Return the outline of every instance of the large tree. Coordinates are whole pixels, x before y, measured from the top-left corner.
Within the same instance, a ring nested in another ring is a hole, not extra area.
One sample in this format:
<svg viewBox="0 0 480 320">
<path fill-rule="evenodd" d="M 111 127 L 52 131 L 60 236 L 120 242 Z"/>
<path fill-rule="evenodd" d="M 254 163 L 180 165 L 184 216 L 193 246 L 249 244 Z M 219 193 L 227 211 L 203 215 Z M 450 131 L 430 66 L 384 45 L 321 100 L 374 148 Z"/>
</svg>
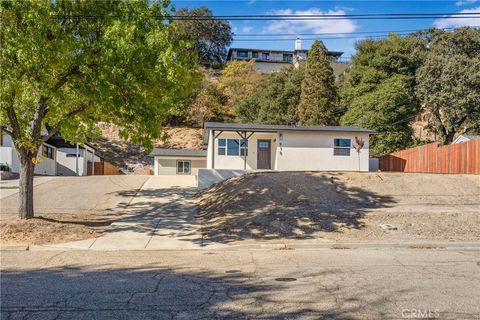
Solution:
<svg viewBox="0 0 480 320">
<path fill-rule="evenodd" d="M 309 52 L 305 67 L 305 74 L 301 86 L 301 93 L 300 102 L 298 106 L 298 118 L 301 125 L 336 125 L 341 115 L 341 109 L 339 109 L 337 89 L 335 83 L 335 78 L 333 70 L 330 64 L 330 59 L 327 54 L 327 50 L 322 42 L 317 40 L 313 44 Z"/>
<path fill-rule="evenodd" d="M 375 40 L 365 40 L 356 45 L 357 51 L 352 60 L 352 65 L 341 86 L 341 100 L 347 111 L 341 120 L 341 124 L 365 127 L 379 132 L 371 138 L 371 152 L 374 156 L 383 154 L 407 147 L 413 142 L 411 129 L 409 124 L 419 110 L 419 103 L 415 93 L 415 73 L 421 62 L 421 54 L 415 54 L 416 50 L 422 46 L 419 38 L 414 36 L 402 37 L 398 35 L 390 34 L 387 39 Z"/>
<path fill-rule="evenodd" d="M 439 136 L 443 144 L 450 144 L 457 134 L 480 129 L 480 29 L 464 28 L 449 32 L 436 32 L 430 37 L 426 39 L 425 48 L 427 52 L 424 62 L 417 72 L 417 88 L 418 94 L 424 107 L 430 114 L 433 120 L 431 127 Z"/>
<path fill-rule="evenodd" d="M 255 60 L 251 60 L 249 61 L 232 61 L 227 63 L 219 80 L 218 87 L 228 98 L 228 106 L 230 114 L 234 114 L 234 108 L 242 99 L 251 94 L 256 90 L 264 86 L 265 75 L 259 72 L 254 70 Z"/>
<path fill-rule="evenodd" d="M 186 56 L 190 44 L 184 41 L 175 41 L 176 32 L 169 22 L 170 9 L 167 1 L 88 1 L 57 0 L 53 1 L 1 1 L 0 6 L 0 42 L 1 80 L 0 121 L 3 131 L 12 136 L 20 161 L 20 203 L 19 214 L 21 218 L 33 218 L 33 175 L 39 147 L 53 135 L 59 133 L 71 142 L 81 142 L 89 136 L 98 121 L 107 121 L 120 126 L 122 136 L 147 147 L 151 147 L 151 139 L 162 138 L 162 125 L 176 107 L 176 102 L 190 92 L 196 79 L 196 72 Z"/>
<path fill-rule="evenodd" d="M 300 99 L 301 89 L 300 85 L 304 76 L 304 71 L 303 67 L 297 68 L 290 66 L 281 69 L 279 72 L 272 73 L 266 78 L 264 87 L 256 90 L 239 102 L 236 107 L 236 112 L 237 116 L 241 122 L 251 122 L 267 124 L 294 124 L 298 122 L 296 111 Z"/>
<path fill-rule="evenodd" d="M 209 8 L 203 7 L 190 9 L 186 8 L 179 9 L 176 13 L 176 19 L 174 23 L 177 27 L 180 38 L 194 41 L 194 48 L 197 54 L 198 61 L 197 62 L 204 66 L 217 68 L 222 65 L 226 57 L 227 52 L 226 47 L 229 46 L 233 39 L 233 35 L 230 24 L 227 20 L 211 19 L 213 15 Z M 202 19 L 182 19 L 181 17 L 198 17 Z"/>
</svg>

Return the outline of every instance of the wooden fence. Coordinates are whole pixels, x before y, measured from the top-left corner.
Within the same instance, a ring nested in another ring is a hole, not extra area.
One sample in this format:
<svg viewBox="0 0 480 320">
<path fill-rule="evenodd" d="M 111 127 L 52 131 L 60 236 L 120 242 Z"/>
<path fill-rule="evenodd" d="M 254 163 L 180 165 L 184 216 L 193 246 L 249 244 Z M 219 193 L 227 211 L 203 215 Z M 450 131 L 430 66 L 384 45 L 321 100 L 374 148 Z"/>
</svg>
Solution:
<svg viewBox="0 0 480 320">
<path fill-rule="evenodd" d="M 105 161 L 100 161 L 102 162 L 95 162 L 94 165 L 94 175 L 118 175 L 119 171 L 117 167 L 110 163 Z M 87 165 L 87 175 L 92 175 L 92 162 L 88 160 Z"/>
<path fill-rule="evenodd" d="M 424 173 L 440 173 L 463 174 L 480 174 L 480 140 L 474 140 L 440 147 L 435 143 L 429 144 L 422 146 L 408 149 L 386 155 L 379 158 L 379 170 L 384 171 L 411 172 Z"/>
</svg>

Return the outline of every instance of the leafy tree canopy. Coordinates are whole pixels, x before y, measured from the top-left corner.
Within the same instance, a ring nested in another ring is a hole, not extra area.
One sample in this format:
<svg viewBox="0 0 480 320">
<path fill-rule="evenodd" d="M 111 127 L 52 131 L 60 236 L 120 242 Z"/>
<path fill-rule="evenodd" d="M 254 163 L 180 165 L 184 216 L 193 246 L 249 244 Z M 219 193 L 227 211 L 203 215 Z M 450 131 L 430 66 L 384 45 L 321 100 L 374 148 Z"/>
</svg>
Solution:
<svg viewBox="0 0 480 320">
<path fill-rule="evenodd" d="M 417 72 L 417 91 L 424 107 L 431 115 L 433 119 L 432 128 L 440 137 L 443 144 L 448 144 L 452 142 L 456 134 L 472 131 L 478 131 L 480 127 L 480 29 L 463 28 L 450 32 L 437 32 L 425 41 L 425 49 L 426 53 L 424 62 Z"/>
<path fill-rule="evenodd" d="M 188 51 L 191 44 L 185 41 L 175 39 L 175 30 L 168 20 L 170 12 L 168 1 L 73 1 L 60 0 L 56 1 L 2 1 L 0 15 L 1 22 L 0 73 L 1 82 L 0 119 L 3 130 L 12 136 L 18 152 L 21 164 L 21 213 L 26 217 L 33 217 L 33 201 L 23 202 L 22 195 L 33 193 L 32 186 L 34 161 L 40 144 L 59 131 L 70 142 L 82 142 L 93 130 L 98 121 L 110 122 L 120 126 L 122 136 L 147 147 L 151 147 L 151 139 L 162 138 L 162 125 L 170 114 L 177 108 L 177 101 L 191 92 L 197 78 L 197 72 L 191 65 Z M 48 135 L 42 134 L 47 125 L 51 128 Z"/>
<path fill-rule="evenodd" d="M 304 69 L 301 67 L 297 69 L 291 66 L 269 75 L 265 81 L 265 86 L 249 95 L 238 103 L 236 107 L 236 114 L 241 122 L 250 122 L 268 124 L 294 124 L 298 122 L 296 111 L 300 99 L 301 87 L 300 85 L 304 76 Z"/>
<path fill-rule="evenodd" d="M 233 35 L 229 22 L 225 20 L 216 20 L 202 19 L 200 20 L 175 20 L 174 24 L 177 26 L 180 38 L 194 41 L 194 48 L 197 54 L 197 62 L 204 66 L 217 68 L 221 66 L 225 60 L 227 52 L 226 47 L 229 46 L 233 39 Z M 207 7 L 200 7 L 189 10 L 188 8 L 179 9 L 176 13 L 176 16 L 184 16 L 203 17 L 205 18 L 212 17 L 212 12 Z"/>
<path fill-rule="evenodd" d="M 219 80 L 218 88 L 228 97 L 228 102 L 231 114 L 234 114 L 234 107 L 245 97 L 264 85 L 265 75 L 259 72 L 254 70 L 255 61 L 251 60 L 249 61 L 232 61 L 227 63 Z"/>
<path fill-rule="evenodd" d="M 322 41 L 315 41 L 312 46 L 309 52 L 305 67 L 305 74 L 301 86 L 301 93 L 300 102 L 298 106 L 298 118 L 301 125 L 334 125 L 338 123 L 342 111 L 339 107 L 337 89 L 335 85 L 335 78 L 325 46 Z"/>
<path fill-rule="evenodd" d="M 415 94 L 415 72 L 421 62 L 421 55 L 411 54 L 421 47 L 421 41 L 415 36 L 403 37 L 391 34 L 386 39 L 378 40 L 367 40 L 356 44 L 357 52 L 352 60 L 352 65 L 344 80 L 341 89 L 341 100 L 347 111 L 341 120 L 341 124 L 363 127 L 376 130 L 379 134 L 372 137 L 371 146 L 371 154 L 379 155 L 407 147 L 412 141 L 409 123 L 417 113 L 419 109 L 419 104 Z"/>
</svg>

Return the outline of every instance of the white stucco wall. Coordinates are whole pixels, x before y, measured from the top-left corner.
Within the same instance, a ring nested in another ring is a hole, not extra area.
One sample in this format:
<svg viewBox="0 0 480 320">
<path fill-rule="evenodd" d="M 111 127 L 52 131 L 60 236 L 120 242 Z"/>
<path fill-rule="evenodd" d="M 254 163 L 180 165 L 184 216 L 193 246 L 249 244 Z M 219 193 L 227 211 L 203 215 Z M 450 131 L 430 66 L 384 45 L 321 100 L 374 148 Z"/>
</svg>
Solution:
<svg viewBox="0 0 480 320">
<path fill-rule="evenodd" d="M 257 140 L 271 140 L 271 169 L 274 169 L 275 158 L 276 154 L 275 150 L 277 143 L 275 133 L 255 133 L 249 138 L 248 145 L 248 155 L 246 158 L 246 168 L 244 164 L 246 157 L 240 156 L 218 155 L 218 139 L 242 139 L 236 132 L 223 132 L 215 139 L 214 166 L 215 169 L 253 170 L 257 169 Z M 207 157 L 212 159 L 212 151 L 209 145 Z"/>
<path fill-rule="evenodd" d="M 268 62 L 256 61 L 254 65 L 254 70 L 257 71 L 264 73 L 271 73 L 280 71 L 282 68 L 287 67 L 291 65 L 290 63 L 274 62 Z"/>
<path fill-rule="evenodd" d="M 154 175 L 177 175 L 176 169 L 177 161 L 191 161 L 191 166 L 190 175 L 198 175 L 198 169 L 207 168 L 207 159 L 200 157 L 179 157 L 159 156 L 155 156 L 154 165 Z"/>
<path fill-rule="evenodd" d="M 2 146 L 0 149 L 0 162 L 5 163 L 9 166 L 11 172 L 19 173 L 20 169 L 20 163 L 17 152 L 14 147 L 6 146 Z M 43 175 L 56 175 L 56 164 L 55 160 L 43 157 L 43 152 L 41 147 L 37 156 L 41 161 L 35 165 L 34 174 Z M 4 143 L 5 141 L 5 135 L 4 137 Z M 56 154 L 55 150 L 53 154 Z"/>
<path fill-rule="evenodd" d="M 57 171 L 58 175 L 67 176 L 74 176 L 76 175 L 76 148 L 57 148 Z M 84 160 L 85 150 L 80 148 L 79 149 L 79 154 L 78 165 L 79 175 L 82 176 L 87 174 L 85 165 L 84 164 Z M 68 155 L 75 155 L 75 156 L 66 156 Z"/>
<path fill-rule="evenodd" d="M 307 171 L 359 171 L 359 156 L 355 149 L 351 148 L 350 152 L 350 156 L 334 156 L 334 139 L 339 138 L 351 139 L 353 144 L 355 136 L 360 137 L 366 142 L 360 153 L 360 171 L 368 171 L 369 161 L 369 138 L 368 134 L 341 132 L 302 132 L 288 131 L 283 133 L 283 140 L 277 150 L 277 154 L 275 168 L 280 171 L 298 170 Z"/>
<path fill-rule="evenodd" d="M 271 166 L 272 170 L 284 171 L 360 171 L 368 171 L 369 167 L 369 135 L 362 133 L 333 132 L 284 131 L 277 133 L 254 133 L 249 139 L 248 155 L 246 158 L 246 167 L 244 167 L 244 156 L 238 156 L 218 155 L 218 139 L 240 139 L 239 135 L 235 132 L 223 132 L 213 141 L 211 133 L 209 136 L 209 143 L 207 157 L 207 168 L 239 170 L 257 170 L 257 141 L 264 139 L 271 140 L 271 148 L 272 152 L 271 159 Z M 352 144 L 356 136 L 363 139 L 365 144 L 359 155 L 352 146 L 350 152 L 350 156 L 334 156 L 334 139 L 339 138 L 351 139 Z M 212 152 L 212 144 L 214 147 L 214 152 Z M 279 138 L 282 133 L 282 139 Z M 214 160 L 212 168 L 212 159 Z"/>
</svg>

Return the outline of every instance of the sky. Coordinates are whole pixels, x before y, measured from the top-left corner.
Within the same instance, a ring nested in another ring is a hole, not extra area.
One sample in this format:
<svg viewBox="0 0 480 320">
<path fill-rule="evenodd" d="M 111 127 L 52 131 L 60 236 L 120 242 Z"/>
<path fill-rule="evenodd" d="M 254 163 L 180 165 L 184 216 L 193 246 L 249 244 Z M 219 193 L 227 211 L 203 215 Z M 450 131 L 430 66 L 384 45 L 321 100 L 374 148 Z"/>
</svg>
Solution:
<svg viewBox="0 0 480 320">
<path fill-rule="evenodd" d="M 413 30 L 426 29 L 433 27 L 444 28 L 455 28 L 467 25 L 476 27 L 480 27 L 480 17 L 471 19 L 440 18 L 434 19 L 400 20 L 356 20 L 344 19 L 324 21 L 299 20 L 261 21 L 231 21 L 232 29 L 235 35 L 231 47 L 246 48 L 293 50 L 294 46 L 294 39 L 300 34 L 337 33 L 333 35 L 300 35 L 303 49 L 309 49 L 315 37 L 322 40 L 330 51 L 343 51 L 346 58 L 355 53 L 355 42 L 365 38 L 365 34 L 357 34 L 363 32 L 407 31 Z M 238 1 L 234 0 L 214 1 L 197 1 L 173 0 L 172 4 L 176 9 L 184 7 L 193 8 L 203 6 L 207 7 L 216 15 L 303 14 L 339 14 L 396 13 L 443 13 L 480 12 L 480 0 L 430 1 L 314 1 L 276 1 L 254 0 Z M 288 33 L 293 35 L 283 36 L 271 36 L 276 33 Z"/>
</svg>

